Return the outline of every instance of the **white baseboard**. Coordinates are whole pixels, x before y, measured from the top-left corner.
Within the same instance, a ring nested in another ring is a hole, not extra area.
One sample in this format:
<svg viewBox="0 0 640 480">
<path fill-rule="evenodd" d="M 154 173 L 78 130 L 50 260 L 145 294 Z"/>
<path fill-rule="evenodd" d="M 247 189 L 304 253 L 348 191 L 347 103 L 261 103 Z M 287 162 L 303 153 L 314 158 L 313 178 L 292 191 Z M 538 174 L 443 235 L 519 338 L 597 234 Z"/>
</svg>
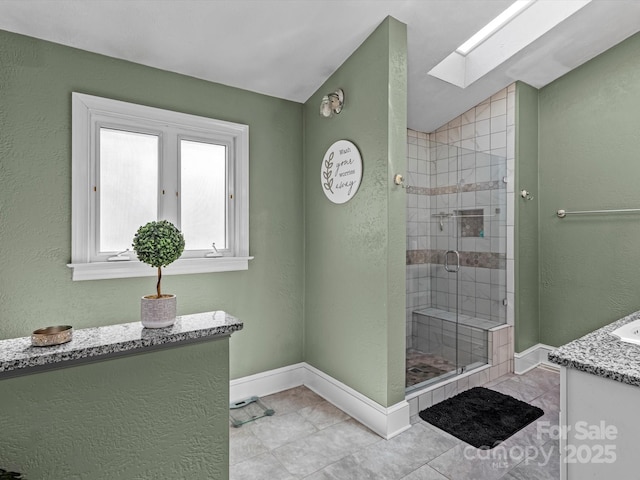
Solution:
<svg viewBox="0 0 640 480">
<path fill-rule="evenodd" d="M 404 400 L 390 407 L 383 407 L 350 387 L 340 382 L 312 366 L 307 364 L 307 381 L 306 386 L 385 439 L 389 439 L 410 428 L 409 404 Z"/>
<path fill-rule="evenodd" d="M 410 428 L 409 404 L 404 400 L 390 407 L 384 407 L 307 363 L 301 363 L 237 379 L 230 382 L 230 401 L 235 402 L 253 396 L 261 397 L 299 386 L 304 385 L 385 439 L 389 439 Z"/>
<path fill-rule="evenodd" d="M 556 348 L 543 344 L 537 344 L 522 352 L 514 354 L 514 373 L 519 374 L 523 374 L 536 367 L 542 365 L 549 368 L 558 369 L 558 366 L 548 361 L 548 353 Z"/>
<path fill-rule="evenodd" d="M 305 374 L 306 374 L 305 363 L 300 363 L 280 368 L 233 380 L 230 381 L 230 402 L 233 403 L 254 396 L 262 397 L 296 387 L 304 384 Z"/>
</svg>

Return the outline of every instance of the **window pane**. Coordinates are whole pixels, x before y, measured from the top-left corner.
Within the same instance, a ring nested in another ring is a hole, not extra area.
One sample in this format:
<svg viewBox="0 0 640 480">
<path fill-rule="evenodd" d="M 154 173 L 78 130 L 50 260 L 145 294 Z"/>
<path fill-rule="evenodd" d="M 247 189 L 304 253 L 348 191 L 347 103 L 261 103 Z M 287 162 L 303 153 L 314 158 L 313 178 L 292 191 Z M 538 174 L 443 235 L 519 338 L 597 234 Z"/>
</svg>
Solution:
<svg viewBox="0 0 640 480">
<path fill-rule="evenodd" d="M 145 134 L 100 128 L 100 181 L 99 196 L 100 202 L 99 225 L 99 252 L 121 251 L 131 247 L 133 236 L 140 226 L 158 218 L 158 145 L 159 139 L 157 135 Z"/>
<path fill-rule="evenodd" d="M 209 249 L 214 241 L 217 249 L 227 249 L 226 238 L 226 146 L 186 140 L 181 140 L 180 146 L 181 204 L 181 230 L 185 236 L 186 250 Z"/>
</svg>

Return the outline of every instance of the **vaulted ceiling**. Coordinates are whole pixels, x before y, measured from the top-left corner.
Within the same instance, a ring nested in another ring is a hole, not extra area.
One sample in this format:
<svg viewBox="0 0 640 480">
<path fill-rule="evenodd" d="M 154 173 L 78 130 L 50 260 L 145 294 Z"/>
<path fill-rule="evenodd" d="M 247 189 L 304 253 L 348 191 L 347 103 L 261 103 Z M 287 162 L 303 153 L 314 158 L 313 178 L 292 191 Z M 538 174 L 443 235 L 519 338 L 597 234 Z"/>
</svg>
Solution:
<svg viewBox="0 0 640 480">
<path fill-rule="evenodd" d="M 0 0 L 0 28 L 54 42 L 293 101 L 305 102 L 389 14 L 408 25 L 408 126 L 417 130 L 430 132 L 515 80 L 520 80 L 538 88 L 543 86 L 640 30 L 640 0 L 595 0 L 464 90 L 426 74 L 429 70 L 514 1 L 510 0 Z"/>
</svg>

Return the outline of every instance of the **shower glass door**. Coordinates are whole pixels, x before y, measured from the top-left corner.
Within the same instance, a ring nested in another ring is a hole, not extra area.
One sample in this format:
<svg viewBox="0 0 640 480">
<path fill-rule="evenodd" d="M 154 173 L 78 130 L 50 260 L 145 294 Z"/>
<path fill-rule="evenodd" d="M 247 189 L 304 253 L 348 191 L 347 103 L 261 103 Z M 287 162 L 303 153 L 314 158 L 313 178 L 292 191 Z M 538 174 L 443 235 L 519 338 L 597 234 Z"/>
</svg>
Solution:
<svg viewBox="0 0 640 480">
<path fill-rule="evenodd" d="M 488 363 L 488 332 L 505 322 L 506 312 L 506 185 L 502 179 L 506 174 L 506 160 L 502 157 L 443 144 L 428 144 L 426 176 L 427 183 L 407 192 L 416 196 L 409 205 L 418 205 L 418 215 L 410 213 L 409 218 L 416 218 L 417 235 L 408 234 L 407 277 L 410 290 L 408 294 L 408 327 L 406 381 L 407 393 L 418 390 Z"/>
<path fill-rule="evenodd" d="M 460 275 L 461 259 L 459 249 L 457 213 L 460 209 L 461 201 L 460 174 L 461 157 L 459 147 L 431 143 L 428 148 L 428 186 L 420 194 L 426 193 L 427 212 L 425 238 L 422 245 L 426 247 L 425 254 L 418 257 L 418 261 L 426 262 L 417 269 L 410 265 L 410 270 L 419 272 L 419 283 L 428 284 L 428 291 L 420 292 L 420 298 L 412 313 L 412 332 L 407 353 L 407 393 L 456 375 L 460 369 L 458 354 L 458 319 L 460 303 Z M 428 278 L 424 278 L 420 272 L 424 272 Z"/>
</svg>

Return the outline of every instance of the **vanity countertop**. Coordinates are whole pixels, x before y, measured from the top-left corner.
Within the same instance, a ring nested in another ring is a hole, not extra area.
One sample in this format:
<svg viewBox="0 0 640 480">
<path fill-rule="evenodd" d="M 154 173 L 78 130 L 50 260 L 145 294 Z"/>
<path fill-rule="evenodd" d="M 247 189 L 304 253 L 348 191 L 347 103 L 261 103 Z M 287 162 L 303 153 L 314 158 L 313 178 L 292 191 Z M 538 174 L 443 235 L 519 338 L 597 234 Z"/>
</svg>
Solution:
<svg viewBox="0 0 640 480">
<path fill-rule="evenodd" d="M 562 366 L 572 368 L 598 376 L 611 379 L 636 386 L 640 386 L 640 346 L 621 341 L 609 334 L 623 325 L 640 318 L 640 311 L 631 314 L 552 351 L 548 354 L 549 361 Z"/>
<path fill-rule="evenodd" d="M 243 328 L 243 323 L 236 318 L 222 311 L 216 311 L 180 316 L 172 327 L 153 329 L 145 328 L 138 322 L 74 330 L 72 340 L 64 344 L 46 347 L 32 347 L 30 336 L 0 341 L 0 377 L 36 371 L 46 367 L 62 367 L 80 361 L 108 359 L 108 357 L 131 353 L 143 353 L 144 349 L 165 347 L 226 336 Z"/>
</svg>

